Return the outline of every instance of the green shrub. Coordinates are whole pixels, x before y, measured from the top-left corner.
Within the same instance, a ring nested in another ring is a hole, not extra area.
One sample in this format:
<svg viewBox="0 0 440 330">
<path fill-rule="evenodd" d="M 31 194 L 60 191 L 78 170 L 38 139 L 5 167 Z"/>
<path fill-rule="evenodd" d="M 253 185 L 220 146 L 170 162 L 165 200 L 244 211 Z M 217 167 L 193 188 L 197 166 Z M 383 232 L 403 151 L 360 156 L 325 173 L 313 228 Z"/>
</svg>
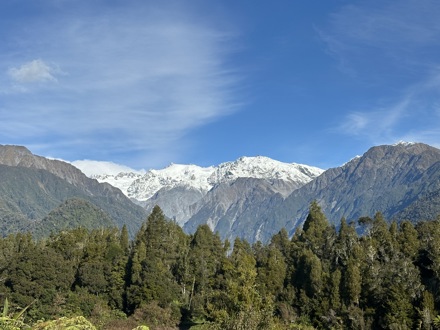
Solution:
<svg viewBox="0 0 440 330">
<path fill-rule="evenodd" d="M 67 330 L 96 330 L 95 326 L 82 316 L 68 318 L 67 317 L 63 317 L 56 320 L 52 320 L 50 321 L 37 323 L 32 329 L 35 330 L 62 330 L 60 329 Z"/>
</svg>

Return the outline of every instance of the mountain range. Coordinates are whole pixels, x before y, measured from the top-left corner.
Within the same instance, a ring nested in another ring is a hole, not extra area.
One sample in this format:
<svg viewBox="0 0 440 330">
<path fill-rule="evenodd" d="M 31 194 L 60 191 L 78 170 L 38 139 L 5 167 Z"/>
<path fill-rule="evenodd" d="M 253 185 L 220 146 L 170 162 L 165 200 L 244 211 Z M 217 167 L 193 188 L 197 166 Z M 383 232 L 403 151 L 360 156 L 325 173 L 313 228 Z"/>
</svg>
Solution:
<svg viewBox="0 0 440 330">
<path fill-rule="evenodd" d="M 274 234 L 284 227 L 292 234 L 305 219 L 311 202 L 317 200 L 328 220 L 337 226 L 342 216 L 351 221 L 363 216 L 372 216 L 379 211 L 388 219 L 419 221 L 436 218 L 440 211 L 440 150 L 422 143 L 399 143 L 395 145 L 376 146 L 341 166 L 325 170 L 306 165 L 282 163 L 263 156 L 241 158 L 215 166 L 207 167 L 173 164 L 161 170 L 131 171 L 124 167 L 120 173 L 114 165 L 110 168 L 102 163 L 83 161 L 71 164 L 34 155 L 24 147 L 10 146 L 0 146 L 0 229 L 3 234 L 31 228 L 34 232 L 48 233 L 47 227 L 57 230 L 70 223 L 70 227 L 86 221 L 87 226 L 126 225 L 131 233 L 135 232 L 155 205 L 159 205 L 167 216 L 174 220 L 188 232 L 194 232 L 199 225 L 206 223 L 224 239 L 232 239 L 238 236 L 253 242 L 259 240 L 266 242 Z M 82 210 L 81 216 L 73 212 L 77 207 Z"/>
<path fill-rule="evenodd" d="M 116 174 L 91 175 L 100 182 L 105 182 L 121 189 L 126 195 L 149 211 L 156 205 L 159 205 L 167 216 L 175 220 L 179 225 L 183 226 L 198 213 L 206 211 L 207 204 L 212 203 L 216 213 L 222 217 L 229 212 L 228 219 L 232 216 L 230 208 L 234 205 L 241 204 L 250 196 L 250 190 L 258 192 L 263 200 L 277 193 L 286 198 L 291 192 L 320 175 L 324 171 L 318 168 L 304 165 L 283 163 L 266 157 L 258 156 L 256 157 L 241 157 L 235 161 L 223 163 L 217 166 L 205 167 L 190 165 L 173 164 L 161 170 L 150 170 L 143 174 L 135 172 L 124 172 Z M 255 188 L 255 184 L 238 185 L 241 181 L 260 182 L 259 189 Z M 210 222 L 219 220 L 208 217 L 200 222 Z M 81 166 L 89 166 L 83 162 Z"/>
</svg>

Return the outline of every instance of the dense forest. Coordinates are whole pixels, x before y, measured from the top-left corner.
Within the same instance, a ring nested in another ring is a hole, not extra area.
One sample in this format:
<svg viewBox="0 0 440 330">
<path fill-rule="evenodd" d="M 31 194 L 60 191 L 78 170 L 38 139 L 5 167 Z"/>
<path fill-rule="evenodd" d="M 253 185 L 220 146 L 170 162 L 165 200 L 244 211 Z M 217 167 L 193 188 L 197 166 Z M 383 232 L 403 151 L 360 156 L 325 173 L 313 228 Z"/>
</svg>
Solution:
<svg viewBox="0 0 440 330">
<path fill-rule="evenodd" d="M 42 325 L 58 320 L 79 319 L 99 329 L 131 329 L 143 325 L 156 329 L 331 329 L 440 329 L 440 219 L 413 224 L 407 221 L 388 223 L 379 212 L 373 218 L 365 217 L 349 223 L 343 218 L 338 229 L 329 224 L 317 203 L 313 202 L 304 225 L 290 239 L 285 229 L 273 236 L 269 244 L 250 244 L 238 238 L 232 243 L 223 241 L 205 225 L 201 225 L 193 235 L 186 235 L 177 224 L 165 218 L 160 208 L 156 206 L 131 243 L 126 228 L 88 230 L 81 228 L 52 234 L 46 239 L 34 240 L 30 234 L 19 233 L 0 239 L 0 305 L 4 305 L 0 322 L 15 322 L 10 329 L 43 329 Z"/>
</svg>

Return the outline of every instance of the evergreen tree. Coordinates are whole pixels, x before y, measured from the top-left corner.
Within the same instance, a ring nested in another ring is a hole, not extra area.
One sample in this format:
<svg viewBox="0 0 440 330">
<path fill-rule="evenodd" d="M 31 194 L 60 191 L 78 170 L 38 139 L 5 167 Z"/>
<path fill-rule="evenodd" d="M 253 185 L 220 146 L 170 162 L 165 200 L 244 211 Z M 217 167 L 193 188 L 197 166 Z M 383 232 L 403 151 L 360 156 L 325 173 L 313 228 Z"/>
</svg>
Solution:
<svg viewBox="0 0 440 330">
<path fill-rule="evenodd" d="M 120 241 L 120 246 L 122 249 L 124 254 L 127 255 L 129 254 L 129 250 L 130 246 L 129 247 L 130 242 L 129 241 L 129 237 L 128 233 L 127 226 L 124 224 L 121 230 Z"/>
<path fill-rule="evenodd" d="M 176 223 L 166 220 L 161 209 L 156 206 L 141 229 L 136 236 L 132 252 L 131 260 L 130 281 L 127 294 L 127 300 L 129 311 L 132 312 L 137 308 L 143 304 L 147 304 L 153 301 L 157 301 L 160 307 L 164 308 L 170 305 L 174 301 L 181 301 L 181 286 L 177 279 L 177 274 L 179 271 L 180 260 L 188 247 L 187 237 Z"/>
<path fill-rule="evenodd" d="M 345 218 L 342 218 L 338 235 L 335 242 L 333 249 L 333 258 L 335 266 L 346 266 L 349 259 L 356 252 L 358 248 L 358 237 L 354 227 L 347 224 Z"/>
<path fill-rule="evenodd" d="M 420 247 L 420 243 L 418 239 L 418 233 L 414 226 L 411 222 L 407 221 L 402 221 L 400 224 L 400 229 L 398 237 L 398 241 L 400 246 L 400 250 L 403 255 L 411 260 L 416 261 Z"/>
<path fill-rule="evenodd" d="M 354 258 L 350 258 L 347 263 L 346 269 L 344 275 L 343 295 L 345 303 L 348 306 L 352 305 L 359 306 L 360 299 L 362 287 L 362 278 L 359 263 L 359 261 Z"/>
<path fill-rule="evenodd" d="M 43 243 L 38 243 L 34 242 L 29 234 L 17 234 L 15 237 L 15 250 L 13 255 L 7 266 L 6 272 L 7 276 L 4 279 L 4 285 L 9 289 L 10 293 L 11 301 L 23 308 L 27 306 L 32 306 L 27 313 L 34 320 L 41 318 L 49 318 L 56 315 L 59 310 L 59 306 L 57 306 L 57 300 L 61 295 L 65 298 L 69 289 L 73 283 L 74 275 L 70 270 L 69 266 L 60 255 L 45 247 Z"/>
<path fill-rule="evenodd" d="M 321 299 L 323 298 L 325 281 L 326 280 L 321 261 L 310 249 L 304 249 L 299 259 L 298 266 L 295 275 L 295 282 L 296 286 L 299 290 L 299 294 L 297 302 L 298 306 L 297 306 L 302 315 L 306 315 L 314 319 L 319 318 L 322 312 L 321 308 Z"/>
<path fill-rule="evenodd" d="M 228 270 L 226 286 L 227 298 L 226 304 L 222 306 L 216 306 L 217 312 L 217 317 L 216 321 L 220 326 L 221 329 L 244 329 L 242 330 L 270 329 L 273 321 L 272 317 L 273 309 L 270 298 L 264 301 L 257 289 L 256 282 L 257 275 L 255 258 L 253 256 L 251 248 L 248 243 L 237 238 L 234 242 L 234 247 L 230 257 L 231 266 Z"/>
<path fill-rule="evenodd" d="M 428 291 L 424 290 L 422 294 L 421 305 L 419 309 L 418 308 L 419 323 L 421 323 L 421 329 L 426 330 L 431 329 L 433 321 L 435 317 L 435 304 L 433 295 Z"/>
<path fill-rule="evenodd" d="M 420 222 L 417 227 L 419 235 L 420 248 L 418 257 L 416 262 L 420 270 L 423 277 L 423 284 L 427 287 L 428 291 L 432 293 L 435 298 L 436 308 L 440 310 L 440 231 L 440 216 L 434 221 Z"/>
<path fill-rule="evenodd" d="M 275 248 L 281 252 L 285 260 L 287 261 L 290 257 L 291 250 L 289 237 L 286 229 L 282 228 L 280 231 L 271 238 L 270 245 L 271 246 Z"/>
<path fill-rule="evenodd" d="M 299 236 L 299 240 L 304 248 L 309 249 L 319 258 L 323 260 L 329 260 L 329 256 L 336 238 L 336 233 L 335 229 L 331 227 L 316 200 L 311 203 L 308 215 L 304 223 L 302 231 Z"/>
<path fill-rule="evenodd" d="M 219 274 L 226 255 L 224 248 L 219 235 L 212 232 L 207 224 L 198 227 L 191 240 L 188 258 L 189 262 L 187 280 L 187 286 L 190 288 L 189 293 L 188 306 L 191 311 L 192 316 L 196 318 L 209 318 L 209 314 L 207 309 L 213 295 L 213 291 L 218 288 L 217 283 Z"/>
<path fill-rule="evenodd" d="M 260 294 L 265 297 L 271 297 L 272 301 L 277 301 L 280 295 L 282 295 L 286 276 L 287 267 L 283 253 L 272 244 L 268 246 L 262 246 L 259 250 L 259 254 L 255 253 L 256 259 L 257 278 L 256 280 Z"/>
</svg>

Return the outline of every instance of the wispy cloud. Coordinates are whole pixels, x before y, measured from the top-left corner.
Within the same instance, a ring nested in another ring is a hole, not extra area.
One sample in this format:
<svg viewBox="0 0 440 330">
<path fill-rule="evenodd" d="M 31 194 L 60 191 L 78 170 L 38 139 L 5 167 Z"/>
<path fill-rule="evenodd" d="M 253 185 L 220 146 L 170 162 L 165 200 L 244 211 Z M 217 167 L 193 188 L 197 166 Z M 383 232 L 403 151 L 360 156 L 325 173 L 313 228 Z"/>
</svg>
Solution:
<svg viewBox="0 0 440 330">
<path fill-rule="evenodd" d="M 337 127 L 336 131 L 346 134 L 363 138 L 368 138 L 373 144 L 386 143 L 391 140 L 393 142 L 396 138 L 399 140 L 395 135 L 397 132 L 399 126 L 408 112 L 411 102 L 409 99 L 403 99 L 394 104 L 389 105 L 381 108 L 375 108 L 351 112 L 347 115 L 341 125 Z"/>
<path fill-rule="evenodd" d="M 440 145 L 440 107 L 440 69 L 434 74 L 421 83 L 410 86 L 407 90 L 402 92 L 396 100 L 386 102 L 381 106 L 349 112 L 343 121 L 335 130 L 338 132 L 365 139 L 375 144 L 388 143 L 399 141 L 405 141 L 424 142 L 436 145 Z"/>
<path fill-rule="evenodd" d="M 38 17 L 26 23 L 26 29 L 16 29 L 10 26 L 9 48 L 3 51 L 2 58 L 7 65 L 3 70 L 4 76 L 0 81 L 3 92 L 3 100 L 0 105 L 1 116 L 8 119 L 0 122 L 0 136 L 2 140 L 15 141 L 18 134 L 24 143 L 34 142 L 39 152 L 56 154 L 55 147 L 65 151 L 60 157 L 76 157 L 65 150 L 81 150 L 85 158 L 105 158 L 106 152 L 140 154 L 145 158 L 161 160 L 160 153 L 183 152 L 178 146 L 180 140 L 191 130 L 237 110 L 234 89 L 237 85 L 238 76 L 227 64 L 228 57 L 233 50 L 232 45 L 235 36 L 233 32 L 213 26 L 197 17 L 197 13 L 171 5 L 153 5 L 149 2 L 140 2 L 134 7 L 103 8 L 101 13 L 92 15 L 93 8 L 86 8 L 79 14 L 70 14 L 68 6 L 59 12 L 57 19 L 50 10 L 46 17 Z M 31 83 L 46 83 L 44 90 L 40 86 L 33 88 Z M 157 166 L 158 164 L 135 164 L 139 166 Z"/>
<path fill-rule="evenodd" d="M 429 68 L 438 61 L 437 52 L 433 51 L 437 46 L 440 35 L 440 22 L 438 18 L 440 14 L 440 2 L 433 0 L 403 0 L 398 2 L 392 1 L 371 1 L 361 2 L 357 5 L 347 5 L 331 15 L 328 24 L 320 28 L 319 32 L 329 51 L 339 62 L 342 69 L 367 79 L 373 76 L 382 77 L 387 74 L 399 74 L 395 70 L 403 70 L 407 73 L 416 69 Z"/>
<path fill-rule="evenodd" d="M 338 62 L 341 70 L 349 75 L 365 88 L 366 92 L 373 96 L 362 109 L 348 111 L 336 131 L 363 139 L 375 144 L 388 143 L 408 139 L 436 144 L 440 141 L 440 132 L 436 127 L 440 127 L 440 119 L 438 109 L 440 102 L 440 49 L 438 45 L 440 38 L 440 5 L 438 1 L 424 0 L 420 1 L 404 0 L 398 2 L 384 1 L 361 2 L 357 5 L 349 5 L 332 14 L 326 28 L 321 28 L 319 32 L 329 51 Z"/>
</svg>

